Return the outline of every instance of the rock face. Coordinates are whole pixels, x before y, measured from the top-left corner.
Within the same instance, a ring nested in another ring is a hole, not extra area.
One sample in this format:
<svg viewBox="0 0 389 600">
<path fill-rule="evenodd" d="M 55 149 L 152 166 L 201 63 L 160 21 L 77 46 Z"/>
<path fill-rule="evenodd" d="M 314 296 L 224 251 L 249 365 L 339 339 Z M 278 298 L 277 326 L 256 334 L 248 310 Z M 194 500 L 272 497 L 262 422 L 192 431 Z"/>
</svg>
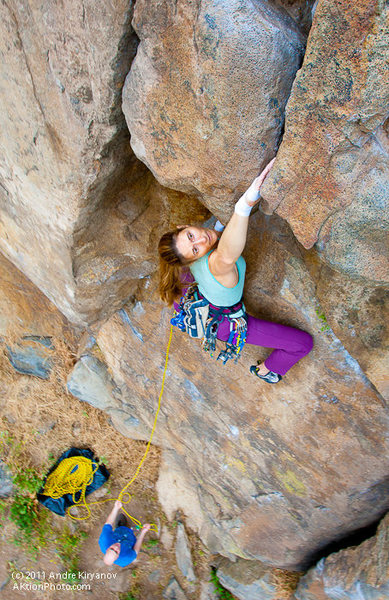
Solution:
<svg viewBox="0 0 389 600">
<path fill-rule="evenodd" d="M 176 559 L 177 565 L 183 575 L 191 582 L 196 581 L 196 577 L 194 573 L 190 547 L 189 541 L 186 533 L 184 525 L 182 523 L 178 523 L 177 529 L 176 546 L 175 550 L 176 552 Z"/>
<path fill-rule="evenodd" d="M 0 250 L 41 288 L 73 322 L 83 324 L 93 322 L 104 312 L 107 297 L 114 297 L 120 302 L 130 295 L 134 280 L 148 273 L 151 267 L 146 258 L 135 265 L 137 257 L 129 252 L 130 242 L 125 236 L 126 223 L 116 218 L 116 242 L 124 242 L 119 251 L 106 234 L 101 244 L 95 244 L 104 230 L 110 193 L 115 190 L 117 202 L 125 202 L 128 195 L 136 202 L 134 187 L 142 174 L 141 168 L 132 176 L 134 160 L 120 109 L 121 87 L 136 49 L 136 37 L 131 28 L 132 2 L 117 1 L 114 6 L 71 0 L 65 3 L 11 2 L 1 4 L 0 81 L 2 92 L 2 107 L 0 119 Z M 134 218 L 147 207 L 143 205 Z M 91 287 L 95 297 L 91 303 Z"/>
<path fill-rule="evenodd" d="M 75 324 L 91 326 L 101 352 L 85 345 L 69 378 L 69 388 L 81 399 L 105 409 L 120 432 L 138 439 L 149 438 L 161 385 L 170 314 L 157 298 L 156 245 L 161 232 L 174 224 L 201 221 L 210 216 L 206 206 L 225 221 L 235 199 L 264 162 L 275 154 L 282 133 L 284 109 L 303 50 L 303 35 L 285 7 L 303 7 L 304 2 L 247 0 L 137 1 L 133 23 L 141 41 L 125 87 L 124 106 L 136 154 L 170 190 L 163 187 L 131 151 L 120 104 L 121 89 L 138 42 L 130 24 L 133 2 L 97 3 L 93 2 L 42 3 L 10 1 L 1 5 L 2 109 L 0 119 L 0 248 Z M 308 330 L 315 337 L 315 350 L 274 387 L 251 376 L 247 368 L 268 351 L 247 346 L 238 366 L 211 363 L 194 340 L 174 331 L 160 416 L 154 442 L 163 448 L 164 458 L 157 489 L 168 517 L 180 508 L 211 552 L 297 570 L 328 544 L 380 518 L 387 508 L 388 420 L 383 395 L 388 392 L 385 365 L 388 354 L 383 231 L 386 226 L 383 160 L 387 154 L 383 46 L 384 0 L 322 0 L 317 5 L 306 58 L 294 84 L 286 115 L 286 130 L 272 174 L 263 189 L 264 209 L 277 215 L 253 214 L 245 256 L 248 265 L 244 301 L 251 314 Z M 69 325 L 51 306 L 48 320 L 35 313 L 49 302 L 18 274 L 16 279 L 0 259 L 0 334 L 20 320 L 26 335 L 62 335 Z M 173 581 L 170 597 L 181 593 Z"/>
<path fill-rule="evenodd" d="M 160 183 L 171 188 L 198 195 L 212 211 L 220 217 L 228 215 L 234 195 L 245 187 L 257 173 L 260 166 L 274 156 L 282 130 L 284 109 L 296 71 L 301 61 L 304 39 L 295 23 L 286 12 L 267 2 L 240 0 L 194 2 L 161 0 L 151 3 L 146 0 L 138 0 L 135 7 L 133 25 L 141 41 L 123 92 L 123 109 L 131 135 L 131 144 L 135 153 L 151 170 Z"/>
<path fill-rule="evenodd" d="M 289 222 L 298 240 L 307 248 L 315 244 L 319 253 L 328 264 L 349 275 L 380 283 L 389 281 L 388 255 L 385 237 L 388 226 L 388 108 L 389 86 L 385 61 L 387 29 L 387 4 L 380 0 L 359 0 L 355 3 L 344 0 L 321 0 L 317 6 L 302 68 L 297 75 L 287 107 L 284 137 L 272 172 L 262 189 L 266 211 L 275 211 Z"/>
<path fill-rule="evenodd" d="M 289 222 L 298 240 L 307 248 L 315 248 L 304 256 L 315 283 L 317 298 L 332 328 L 381 394 L 389 399 L 387 365 L 389 360 L 388 301 L 387 286 L 382 285 L 388 281 L 388 246 L 385 240 L 388 228 L 388 136 L 387 127 L 389 88 L 385 74 L 385 22 L 387 9 L 384 2 L 365 0 L 354 2 L 321 0 L 317 5 L 303 64 L 296 77 L 286 111 L 284 136 L 272 171 L 261 190 L 263 198 L 262 208 L 267 212 L 274 211 Z"/>
<path fill-rule="evenodd" d="M 270 386 L 255 379 L 248 372 L 248 366 L 266 355 L 266 350 L 247 346 L 238 366 L 215 364 L 203 354 L 197 343 L 179 332 L 174 332 L 162 405 L 155 440 L 163 449 L 167 466 L 158 485 L 161 502 L 168 515 L 180 508 L 189 516 L 189 523 L 213 552 L 259 560 L 274 566 L 295 569 L 304 566 L 316 550 L 379 517 L 387 507 L 387 488 L 385 484 L 388 451 L 385 440 L 389 420 L 382 399 L 368 381 L 358 365 L 329 327 L 323 332 L 314 294 L 315 288 L 296 244 L 286 225 L 283 230 L 277 218 L 257 215 L 252 220 L 252 235 L 247 249 L 248 273 L 247 305 L 250 312 L 297 325 L 312 332 L 315 338 L 315 348 L 311 355 L 295 366 L 282 384 Z M 170 311 L 162 310 L 150 284 L 146 287 L 135 305 L 126 305 L 127 323 L 117 314 L 101 327 L 97 340 L 115 380 L 121 387 L 123 403 L 135 407 L 135 415 L 151 428 L 160 389 L 168 331 Z M 261 236 L 263 249 L 272 248 L 271 260 L 266 265 L 255 254 Z M 137 437 L 137 427 L 126 427 L 127 435 Z M 277 266 L 277 277 L 269 277 L 273 264 Z"/>
<path fill-rule="evenodd" d="M 378 286 L 362 280 L 355 280 L 341 273 L 322 263 L 318 263 L 315 268 L 316 294 L 324 312 L 336 335 L 340 338 L 351 355 L 357 359 L 363 371 L 385 399 L 389 401 L 389 382 L 387 365 L 389 364 L 389 329 L 388 324 L 389 306 L 389 295 L 386 286 Z"/>
<path fill-rule="evenodd" d="M 322 560 L 301 579 L 296 594 L 296 600 L 383 600 L 389 597 L 389 514 L 380 524 L 376 535 L 358 546 L 341 551 Z"/>
<path fill-rule="evenodd" d="M 17 338 L 23 336 L 54 336 L 58 338 L 67 337 L 66 333 L 69 329 L 69 324 L 61 313 L 33 283 L 16 268 L 13 264 L 0 254 L 0 335 L 9 338 Z"/>
<path fill-rule="evenodd" d="M 217 569 L 217 575 L 223 586 L 234 594 L 240 600 L 274 600 L 277 596 L 275 583 L 272 576 L 272 570 L 262 564 L 258 561 L 245 561 L 239 558 L 234 564 L 226 559 L 222 559 Z"/>
<path fill-rule="evenodd" d="M 26 336 L 17 344 L 7 348 L 8 357 L 12 365 L 19 373 L 38 377 L 44 379 L 49 379 L 52 367 L 52 356 L 54 347 L 49 337 Z"/>
</svg>

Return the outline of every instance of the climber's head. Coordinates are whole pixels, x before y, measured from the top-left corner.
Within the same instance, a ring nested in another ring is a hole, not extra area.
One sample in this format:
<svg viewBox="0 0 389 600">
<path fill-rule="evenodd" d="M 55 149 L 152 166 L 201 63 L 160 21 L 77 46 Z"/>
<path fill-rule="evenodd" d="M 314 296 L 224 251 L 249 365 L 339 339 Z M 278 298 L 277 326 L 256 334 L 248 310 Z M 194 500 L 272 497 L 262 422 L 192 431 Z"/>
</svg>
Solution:
<svg viewBox="0 0 389 600">
<path fill-rule="evenodd" d="M 187 261 L 192 262 L 203 256 L 213 248 L 218 241 L 218 237 L 216 231 L 212 229 L 202 227 L 190 226 L 186 226 L 180 229 L 176 235 L 175 244 L 179 254 L 181 256 Z"/>
<path fill-rule="evenodd" d="M 103 561 L 106 565 L 111 566 L 118 558 L 120 554 L 121 545 L 119 542 L 115 542 L 117 543 L 112 544 L 106 551 L 103 558 Z"/>
<path fill-rule="evenodd" d="M 171 265 L 177 264 L 182 265 L 187 265 L 202 257 L 210 250 L 214 247 L 218 240 L 218 236 L 215 230 L 197 226 L 190 226 L 186 225 L 177 227 L 176 230 L 170 231 L 163 235 L 160 240 L 158 249 L 161 260 Z"/>
<path fill-rule="evenodd" d="M 185 226 L 178 227 L 174 230 L 166 233 L 161 237 L 158 248 L 160 257 L 160 280 L 159 289 L 161 299 L 171 305 L 177 297 L 181 295 L 182 284 L 180 279 L 182 266 L 188 265 L 204 255 L 215 246 L 218 240 L 218 236 L 214 230 L 195 226 Z"/>
</svg>

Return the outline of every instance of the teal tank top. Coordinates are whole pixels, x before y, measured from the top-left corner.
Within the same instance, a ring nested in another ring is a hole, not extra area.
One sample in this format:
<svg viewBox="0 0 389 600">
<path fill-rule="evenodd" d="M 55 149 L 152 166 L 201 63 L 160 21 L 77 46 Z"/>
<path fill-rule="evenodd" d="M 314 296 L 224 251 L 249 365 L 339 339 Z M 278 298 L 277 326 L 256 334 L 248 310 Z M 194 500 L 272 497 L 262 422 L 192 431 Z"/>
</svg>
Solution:
<svg viewBox="0 0 389 600">
<path fill-rule="evenodd" d="M 239 277 L 238 282 L 233 288 L 228 288 L 219 283 L 212 274 L 209 269 L 208 260 L 212 250 L 189 266 L 191 272 L 198 286 L 200 293 L 212 304 L 219 307 L 226 307 L 231 306 L 239 302 L 242 298 L 246 268 L 246 264 L 244 259 L 241 255 L 236 263 Z"/>
</svg>

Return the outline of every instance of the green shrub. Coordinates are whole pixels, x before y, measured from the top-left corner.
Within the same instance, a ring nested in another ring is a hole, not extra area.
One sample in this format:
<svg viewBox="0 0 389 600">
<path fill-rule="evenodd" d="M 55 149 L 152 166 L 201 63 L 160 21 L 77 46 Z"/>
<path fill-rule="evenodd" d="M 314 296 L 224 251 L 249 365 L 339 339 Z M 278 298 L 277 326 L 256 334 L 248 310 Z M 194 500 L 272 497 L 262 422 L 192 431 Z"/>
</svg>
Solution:
<svg viewBox="0 0 389 600">
<path fill-rule="evenodd" d="M 79 547 L 82 542 L 87 536 L 85 532 L 80 530 L 75 533 L 71 533 L 69 528 L 66 524 L 63 529 L 55 539 L 56 551 L 61 561 L 66 573 L 74 575 L 74 577 L 68 578 L 74 584 L 79 583 L 78 573 L 79 571 Z"/>
<path fill-rule="evenodd" d="M 14 485 L 20 490 L 31 494 L 35 494 L 43 485 L 44 477 L 38 474 L 36 470 L 32 468 L 27 467 L 22 470 L 20 470 L 12 477 Z"/>
<path fill-rule="evenodd" d="M 122 600 L 138 600 L 136 596 L 132 593 L 131 592 L 127 592 L 125 593 L 119 594 L 119 599 Z"/>
<path fill-rule="evenodd" d="M 330 327 L 327 321 L 327 319 L 323 311 L 322 312 L 321 308 L 315 310 L 316 313 L 321 322 L 321 326 L 320 331 L 324 332 L 326 331 L 330 331 Z"/>
<path fill-rule="evenodd" d="M 214 586 L 214 590 L 219 600 L 233 600 L 234 598 L 232 594 L 227 590 L 223 587 L 217 575 L 216 569 L 212 568 L 211 570 L 210 581 L 213 585 Z"/>
<path fill-rule="evenodd" d="M 41 488 L 44 477 L 33 467 L 26 465 L 26 461 L 23 455 L 23 448 L 21 443 L 17 443 L 11 434 L 7 431 L 2 431 L 0 438 L 1 456 L 12 474 L 12 480 L 16 489 L 13 497 L 2 507 L 3 513 L 9 505 L 9 519 L 17 526 L 17 531 L 12 542 L 18 546 L 25 546 L 28 553 L 36 557 L 41 547 L 45 545 L 48 537 L 47 522 L 47 514 L 40 511 L 36 496 L 36 492 Z"/>
<path fill-rule="evenodd" d="M 81 530 L 72 534 L 66 524 L 55 539 L 49 524 L 50 511 L 39 504 L 36 494 L 42 486 L 45 478 L 33 467 L 28 464 L 28 459 L 24 452 L 22 443 L 17 443 L 11 433 L 3 430 L 0 434 L 0 454 L 12 474 L 12 480 L 16 489 L 13 497 L 0 503 L 0 517 L 9 508 L 9 518 L 18 528 L 13 540 L 14 545 L 20 546 L 36 559 L 41 548 L 54 540 L 56 547 L 56 552 L 60 558 L 65 572 L 78 575 L 79 545 L 87 534 Z M 53 463 L 56 459 L 53 455 L 49 455 L 49 461 Z M 78 583 L 78 577 L 71 577 L 70 581 Z"/>
<path fill-rule="evenodd" d="M 40 549 L 47 544 L 49 533 L 47 525 L 47 519 L 48 515 L 39 511 L 35 497 L 31 495 L 27 496 L 16 492 L 10 507 L 10 520 L 16 525 L 18 529 L 12 541 L 17 546 L 25 546 L 27 552 L 36 558 Z"/>
</svg>

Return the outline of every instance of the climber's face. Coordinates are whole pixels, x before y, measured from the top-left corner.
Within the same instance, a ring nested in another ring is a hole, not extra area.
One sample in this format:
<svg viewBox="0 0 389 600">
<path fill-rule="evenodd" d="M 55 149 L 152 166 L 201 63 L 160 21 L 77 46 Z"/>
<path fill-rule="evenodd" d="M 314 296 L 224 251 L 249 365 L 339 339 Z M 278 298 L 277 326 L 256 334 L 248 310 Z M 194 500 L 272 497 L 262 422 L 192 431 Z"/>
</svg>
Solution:
<svg viewBox="0 0 389 600">
<path fill-rule="evenodd" d="M 218 240 L 217 234 L 213 229 L 191 226 L 186 226 L 179 231 L 176 238 L 176 246 L 179 253 L 186 259 L 192 261 L 202 257 L 210 250 L 214 247 Z"/>
<path fill-rule="evenodd" d="M 121 543 L 117 542 L 113 544 L 107 549 L 103 558 L 104 563 L 107 565 L 111 565 L 116 561 L 120 554 Z"/>
</svg>

